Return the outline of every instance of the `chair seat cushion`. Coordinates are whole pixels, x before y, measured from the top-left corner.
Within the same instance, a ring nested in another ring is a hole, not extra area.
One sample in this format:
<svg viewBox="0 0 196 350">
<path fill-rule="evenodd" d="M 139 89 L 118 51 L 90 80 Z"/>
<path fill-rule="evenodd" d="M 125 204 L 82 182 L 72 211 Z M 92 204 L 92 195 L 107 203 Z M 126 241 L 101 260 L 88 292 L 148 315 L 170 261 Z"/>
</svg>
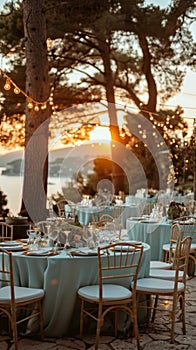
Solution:
<svg viewBox="0 0 196 350">
<path fill-rule="evenodd" d="M 190 252 L 196 252 L 196 243 L 191 243 Z"/>
<path fill-rule="evenodd" d="M 173 264 L 172 263 L 168 263 L 161 261 L 150 261 L 150 269 L 167 269 L 167 270 L 172 268 Z"/>
<path fill-rule="evenodd" d="M 110 284 L 106 284 L 104 285 L 103 286 L 103 300 L 105 301 L 122 300 L 126 299 L 131 298 L 132 294 L 132 292 L 128 289 L 124 287 L 119 285 Z M 78 295 L 85 298 L 90 299 L 94 301 L 98 301 L 99 299 L 99 285 L 92 285 L 88 286 L 82 287 L 78 290 Z"/>
<path fill-rule="evenodd" d="M 174 281 L 161 279 L 157 278 L 152 278 L 148 277 L 150 278 L 144 278 L 138 279 L 136 286 L 136 291 L 138 292 L 142 292 L 143 294 L 148 293 L 172 293 L 174 289 Z M 180 282 L 178 282 L 178 291 L 183 291 L 184 289 L 184 283 Z"/>
<path fill-rule="evenodd" d="M 150 271 L 149 276 L 155 278 L 171 280 L 174 280 L 175 278 L 176 271 L 174 270 L 155 269 L 150 269 Z M 179 271 L 178 277 L 180 281 L 181 279 L 182 281 L 183 275 L 183 271 Z"/>
<path fill-rule="evenodd" d="M 36 298 L 40 298 L 44 297 L 44 290 L 42 289 L 31 288 L 25 287 L 19 287 L 15 286 L 14 288 L 15 294 L 15 299 L 16 303 L 23 302 L 30 300 L 30 301 Z M 9 303 L 11 299 L 10 287 L 8 286 L 0 288 L 0 304 L 7 303 Z"/>
</svg>

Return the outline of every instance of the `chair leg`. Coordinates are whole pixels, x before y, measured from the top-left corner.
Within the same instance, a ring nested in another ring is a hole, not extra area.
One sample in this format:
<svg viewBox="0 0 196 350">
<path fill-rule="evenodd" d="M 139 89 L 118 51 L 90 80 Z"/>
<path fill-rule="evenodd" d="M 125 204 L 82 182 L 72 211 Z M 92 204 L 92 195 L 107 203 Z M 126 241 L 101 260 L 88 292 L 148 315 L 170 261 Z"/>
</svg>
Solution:
<svg viewBox="0 0 196 350">
<path fill-rule="evenodd" d="M 163 254 L 163 260 L 164 262 L 168 262 L 169 256 L 169 252 L 168 251 L 164 251 Z"/>
<path fill-rule="evenodd" d="M 98 350 L 99 340 L 100 335 L 100 331 L 102 324 L 102 319 L 98 318 L 97 323 L 96 335 L 95 346 L 95 350 Z"/>
<path fill-rule="evenodd" d="M 156 311 L 158 303 L 158 296 L 157 294 L 155 298 L 153 310 L 152 317 L 151 321 L 154 322 L 156 313 Z"/>
<path fill-rule="evenodd" d="M 151 295 L 146 295 L 147 309 L 147 323 L 149 324 L 151 313 L 152 303 L 152 299 Z"/>
<path fill-rule="evenodd" d="M 117 311 L 115 311 L 114 316 L 114 328 L 115 334 L 114 332 L 115 336 L 116 337 L 117 337 L 117 333 L 118 323 L 118 316 Z"/>
<path fill-rule="evenodd" d="M 42 303 L 41 299 L 38 303 L 39 318 L 40 330 L 40 337 L 42 341 L 44 337 L 43 322 L 43 318 L 42 307 Z"/>
<path fill-rule="evenodd" d="M 183 335 L 187 334 L 186 333 L 186 329 L 185 318 L 185 303 L 184 292 L 180 297 L 180 301 L 181 313 L 182 323 L 182 327 Z"/>
<path fill-rule="evenodd" d="M 174 296 L 173 300 L 173 304 L 171 316 L 171 343 L 174 343 L 174 337 L 175 325 L 176 313 L 178 300 L 178 296 Z"/>
<path fill-rule="evenodd" d="M 132 310 L 132 314 L 134 329 L 134 336 L 136 340 L 137 344 L 137 349 L 139 350 L 141 349 L 140 345 L 139 334 L 138 326 L 137 313 L 137 309 L 136 305 L 133 305 Z"/>
<path fill-rule="evenodd" d="M 14 310 L 12 314 L 11 318 L 12 316 L 11 323 L 12 331 L 13 335 L 14 347 L 15 350 L 18 350 L 18 334 L 16 320 L 16 313 Z"/>
<path fill-rule="evenodd" d="M 81 301 L 81 305 L 80 320 L 80 336 L 82 339 L 83 333 L 83 326 L 84 312 L 84 300 Z"/>
</svg>

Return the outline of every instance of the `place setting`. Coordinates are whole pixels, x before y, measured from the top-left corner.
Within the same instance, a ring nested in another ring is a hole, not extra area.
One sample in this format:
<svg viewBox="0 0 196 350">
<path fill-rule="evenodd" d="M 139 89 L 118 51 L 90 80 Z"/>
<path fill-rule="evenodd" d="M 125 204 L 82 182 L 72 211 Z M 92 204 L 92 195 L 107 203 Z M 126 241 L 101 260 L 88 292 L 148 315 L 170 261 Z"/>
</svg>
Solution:
<svg viewBox="0 0 196 350">
<path fill-rule="evenodd" d="M 26 248 L 25 252 L 21 253 L 24 255 L 31 256 L 53 256 L 58 254 L 58 252 L 55 248 L 55 244 L 54 243 L 56 240 L 58 236 L 58 232 L 56 231 L 48 231 L 48 236 L 46 236 L 42 235 L 38 228 L 36 227 L 33 229 L 27 230 L 27 234 L 28 238 L 26 242 Z"/>
<path fill-rule="evenodd" d="M 21 242 L 17 241 L 3 241 L 5 242 L 0 242 L 0 250 L 3 249 L 3 250 L 12 251 L 22 251 L 27 249 L 27 245 Z"/>
</svg>

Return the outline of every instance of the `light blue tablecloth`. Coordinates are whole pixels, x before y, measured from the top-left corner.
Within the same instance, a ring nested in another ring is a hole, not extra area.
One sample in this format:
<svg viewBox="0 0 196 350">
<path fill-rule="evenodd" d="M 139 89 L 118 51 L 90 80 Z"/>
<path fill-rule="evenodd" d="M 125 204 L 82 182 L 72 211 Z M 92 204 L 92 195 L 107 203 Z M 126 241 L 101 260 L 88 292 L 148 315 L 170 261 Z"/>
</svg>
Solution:
<svg viewBox="0 0 196 350">
<path fill-rule="evenodd" d="M 125 205 L 119 205 L 104 207 L 77 207 L 76 212 L 76 214 L 81 225 L 87 225 L 91 222 L 94 221 L 98 221 L 100 216 L 104 214 L 108 214 L 118 219 L 118 222 L 122 224 L 122 228 L 126 228 L 126 221 L 128 217 L 136 217 L 141 215 L 141 209 L 139 205 L 133 204 L 129 204 Z"/>
<path fill-rule="evenodd" d="M 89 284 L 97 283 L 98 277 L 97 257 L 90 256 L 82 257 L 71 257 L 63 251 L 59 255 L 51 257 L 36 256 L 28 256 L 17 253 L 13 253 L 14 273 L 15 285 L 43 288 L 45 291 L 45 296 L 43 304 L 44 333 L 46 337 L 61 337 L 67 335 L 67 331 L 79 331 L 79 316 L 80 308 L 79 301 L 77 297 L 77 292 L 80 287 Z M 145 277 L 149 275 L 150 255 L 150 246 L 145 244 L 139 273 L 139 277 Z"/>
<path fill-rule="evenodd" d="M 169 243 L 170 239 L 171 224 L 169 223 L 145 223 L 128 219 L 127 218 L 126 226 L 127 230 L 127 234 L 130 240 L 135 240 L 142 241 L 148 243 L 151 247 L 151 260 L 163 260 L 163 252 L 162 248 L 164 243 Z"/>
<path fill-rule="evenodd" d="M 112 216 L 114 216 L 114 207 L 110 206 L 106 207 L 107 206 L 100 207 L 102 206 L 98 207 L 92 206 L 93 207 L 87 206 L 89 207 L 83 206 L 78 206 L 76 209 L 76 214 L 78 217 L 78 221 L 79 221 L 81 225 L 87 225 L 91 222 L 96 221 L 98 221 L 100 216 L 104 214 L 108 214 Z"/>
</svg>

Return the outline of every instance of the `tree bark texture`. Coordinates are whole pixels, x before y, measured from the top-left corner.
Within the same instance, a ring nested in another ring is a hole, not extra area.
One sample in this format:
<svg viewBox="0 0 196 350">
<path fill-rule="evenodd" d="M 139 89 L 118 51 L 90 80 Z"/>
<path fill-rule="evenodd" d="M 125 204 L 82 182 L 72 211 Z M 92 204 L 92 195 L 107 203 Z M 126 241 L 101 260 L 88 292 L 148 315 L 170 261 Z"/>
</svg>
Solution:
<svg viewBox="0 0 196 350">
<path fill-rule="evenodd" d="M 100 52 L 102 57 L 104 68 L 105 85 L 106 91 L 106 98 L 108 106 L 108 112 L 112 142 L 112 147 L 111 152 L 113 164 L 112 162 L 112 181 L 114 188 L 115 194 L 117 194 L 121 191 L 125 191 L 125 175 L 123 170 L 119 164 L 120 160 L 123 156 L 121 146 L 120 148 L 121 142 L 119 131 L 118 120 L 117 116 L 115 100 L 114 83 L 114 79 L 112 70 L 111 66 L 110 49 L 109 45 L 105 42 L 103 38 L 99 42 L 99 47 L 101 48 Z"/>
<path fill-rule="evenodd" d="M 28 105 L 29 99 L 27 99 L 26 104 L 25 145 L 25 153 L 24 176 L 22 208 L 21 212 L 27 213 L 33 222 L 44 220 L 47 214 L 46 206 L 47 192 L 48 162 L 48 148 L 49 120 L 51 109 L 48 102 L 46 109 L 42 109 L 40 103 L 36 106 L 40 108 L 37 111 L 33 108 L 29 109 Z M 48 100 L 49 96 L 49 88 L 48 65 L 46 38 L 46 28 L 44 8 L 44 0 L 23 0 L 23 18 L 25 39 L 26 57 L 26 93 L 33 101 L 40 102 L 44 102 Z M 34 108 L 37 104 L 33 103 Z"/>
</svg>

